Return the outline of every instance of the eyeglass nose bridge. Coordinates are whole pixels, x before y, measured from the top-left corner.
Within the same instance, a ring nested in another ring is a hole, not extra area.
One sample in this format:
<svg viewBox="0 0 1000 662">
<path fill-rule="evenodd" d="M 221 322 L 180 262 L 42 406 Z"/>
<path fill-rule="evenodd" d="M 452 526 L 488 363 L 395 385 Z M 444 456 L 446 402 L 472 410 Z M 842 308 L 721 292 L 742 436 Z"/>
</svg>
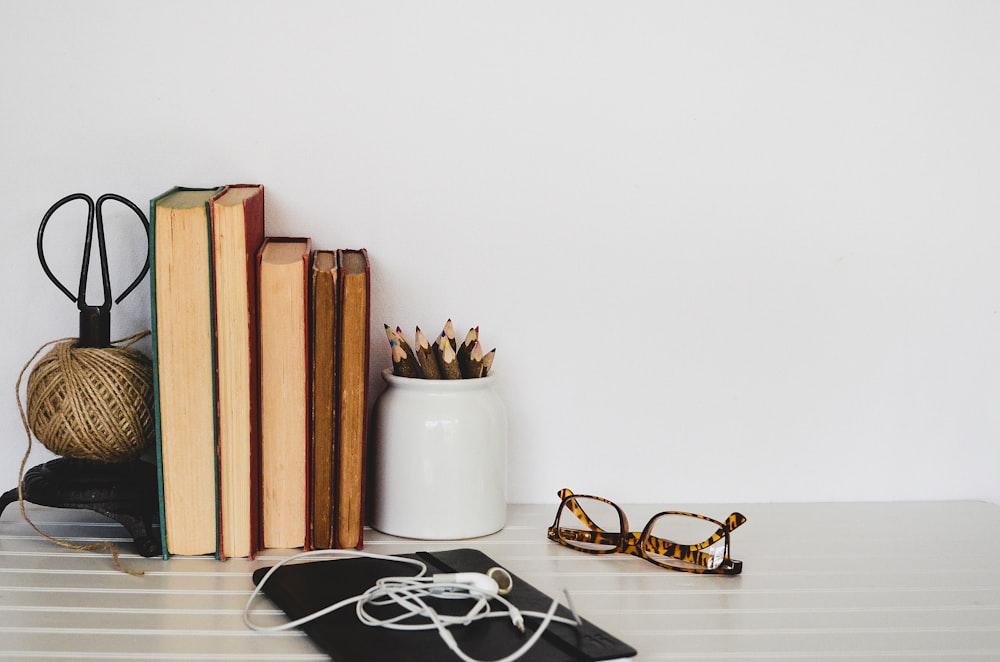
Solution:
<svg viewBox="0 0 1000 662">
<path fill-rule="evenodd" d="M 619 544 L 619 552 L 625 554 L 636 556 L 640 558 L 646 558 L 646 555 L 642 548 L 643 536 L 638 532 L 631 532 L 626 528 L 622 534 Z"/>
</svg>

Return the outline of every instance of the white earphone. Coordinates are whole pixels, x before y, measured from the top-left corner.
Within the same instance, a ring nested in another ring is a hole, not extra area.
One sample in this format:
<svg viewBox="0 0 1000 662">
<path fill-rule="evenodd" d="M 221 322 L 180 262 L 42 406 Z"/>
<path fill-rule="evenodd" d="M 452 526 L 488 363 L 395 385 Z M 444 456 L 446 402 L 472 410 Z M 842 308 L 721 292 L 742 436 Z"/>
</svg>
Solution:
<svg viewBox="0 0 1000 662">
<path fill-rule="evenodd" d="M 492 567 L 485 573 L 468 572 L 454 573 L 443 573 L 432 575 L 432 583 L 456 586 L 469 587 L 486 596 L 493 597 L 500 595 L 507 595 L 513 587 L 513 580 L 509 572 L 500 567 Z"/>
</svg>

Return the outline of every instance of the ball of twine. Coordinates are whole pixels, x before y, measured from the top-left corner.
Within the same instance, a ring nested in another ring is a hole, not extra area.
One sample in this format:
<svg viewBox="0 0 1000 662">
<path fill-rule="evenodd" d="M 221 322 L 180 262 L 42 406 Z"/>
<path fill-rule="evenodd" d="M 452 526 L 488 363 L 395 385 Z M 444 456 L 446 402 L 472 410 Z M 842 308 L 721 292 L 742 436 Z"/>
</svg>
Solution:
<svg viewBox="0 0 1000 662">
<path fill-rule="evenodd" d="M 111 462 L 122 462 L 136 459 L 154 435 L 152 363 L 146 356 L 127 347 L 78 348 L 74 338 L 57 343 L 35 366 L 29 376 L 27 387 L 27 419 L 32 432 L 47 449 L 63 457 Z"/>
</svg>

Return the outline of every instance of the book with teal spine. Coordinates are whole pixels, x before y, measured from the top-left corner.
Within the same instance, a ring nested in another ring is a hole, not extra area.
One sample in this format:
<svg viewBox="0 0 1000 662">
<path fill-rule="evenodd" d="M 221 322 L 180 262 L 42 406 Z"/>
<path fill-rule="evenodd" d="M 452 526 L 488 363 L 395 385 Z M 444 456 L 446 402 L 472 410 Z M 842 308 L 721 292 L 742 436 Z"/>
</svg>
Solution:
<svg viewBox="0 0 1000 662">
<path fill-rule="evenodd" d="M 193 188 L 176 186 L 150 201 L 150 292 L 157 464 L 162 552 L 164 559 L 172 555 L 217 555 L 218 506 L 217 501 L 214 354 L 212 335 L 212 300 L 210 266 L 210 237 L 208 201 L 220 188 Z"/>
</svg>

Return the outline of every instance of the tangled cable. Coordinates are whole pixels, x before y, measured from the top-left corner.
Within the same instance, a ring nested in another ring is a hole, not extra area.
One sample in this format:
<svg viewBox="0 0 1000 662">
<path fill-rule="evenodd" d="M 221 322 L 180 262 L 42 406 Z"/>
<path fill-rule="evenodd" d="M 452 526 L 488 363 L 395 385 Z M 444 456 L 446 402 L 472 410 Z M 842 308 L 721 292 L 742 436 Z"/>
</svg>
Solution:
<svg viewBox="0 0 1000 662">
<path fill-rule="evenodd" d="M 445 644 L 464 662 L 481 662 L 463 652 L 449 630 L 451 626 L 460 625 L 465 626 L 478 620 L 489 618 L 510 618 L 513 626 L 523 633 L 525 618 L 540 618 L 537 629 L 518 649 L 505 657 L 491 662 L 513 662 L 525 654 L 538 641 L 552 621 L 579 627 L 579 619 L 572 620 L 554 615 L 560 603 L 554 599 L 547 612 L 525 611 L 519 609 L 502 595 L 494 578 L 476 573 L 459 573 L 455 575 L 427 575 L 427 564 L 417 559 L 346 550 L 315 550 L 294 555 L 279 562 L 268 570 L 251 593 L 243 612 L 243 620 L 248 628 L 263 632 L 275 632 L 297 627 L 337 610 L 353 605 L 359 621 L 365 625 L 401 631 L 436 630 Z M 383 577 L 363 593 L 340 601 L 300 618 L 274 626 L 256 625 L 250 618 L 251 607 L 270 577 L 281 567 L 290 563 L 312 557 L 362 557 L 403 563 L 420 568 L 417 576 Z M 443 615 L 427 602 L 426 598 L 474 601 L 468 611 L 459 615 Z M 402 613 L 391 618 L 380 618 L 368 612 L 368 605 L 379 607 L 393 604 L 402 608 Z M 492 601 L 499 603 L 503 609 L 493 609 Z"/>
</svg>

